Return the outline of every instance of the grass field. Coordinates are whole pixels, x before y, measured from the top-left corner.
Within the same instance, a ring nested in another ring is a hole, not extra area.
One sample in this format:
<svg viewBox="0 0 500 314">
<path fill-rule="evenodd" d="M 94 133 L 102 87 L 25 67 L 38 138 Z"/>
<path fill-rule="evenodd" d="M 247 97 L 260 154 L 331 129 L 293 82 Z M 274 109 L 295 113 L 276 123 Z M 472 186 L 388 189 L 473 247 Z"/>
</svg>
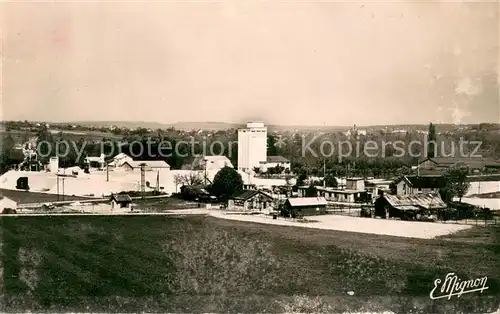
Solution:
<svg viewBox="0 0 500 314">
<path fill-rule="evenodd" d="M 72 312 L 251 312 L 299 312 L 386 311 L 400 313 L 485 313 L 498 309 L 500 298 L 500 228 L 479 227 L 434 240 L 407 239 L 385 236 L 267 225 L 196 216 L 174 218 L 161 216 L 107 217 L 52 217 L 0 217 L 2 232 L 2 258 L 3 284 L 1 288 L 5 308 L 0 311 Z M 454 272 L 465 279 L 487 276 L 489 289 L 482 294 L 474 293 L 451 299 L 430 300 L 429 295 L 435 279 L 444 277 L 448 272 Z"/>
<path fill-rule="evenodd" d="M 64 195 L 64 197 L 61 195 L 44 193 L 32 192 L 20 190 L 12 190 L 0 189 L 0 195 L 11 199 L 15 201 L 19 204 L 38 203 L 44 203 L 48 202 L 82 200 L 89 199 L 93 199 L 90 197 L 84 197 Z"/>
</svg>

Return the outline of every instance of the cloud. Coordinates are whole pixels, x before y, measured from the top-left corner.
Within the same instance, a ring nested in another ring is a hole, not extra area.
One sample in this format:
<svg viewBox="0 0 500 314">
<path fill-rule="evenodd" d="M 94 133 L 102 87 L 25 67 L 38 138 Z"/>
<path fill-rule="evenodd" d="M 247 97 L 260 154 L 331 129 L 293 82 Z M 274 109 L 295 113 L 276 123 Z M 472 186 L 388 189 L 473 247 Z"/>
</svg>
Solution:
<svg viewBox="0 0 500 314">
<path fill-rule="evenodd" d="M 452 118 L 453 124 L 459 124 L 463 123 L 463 119 L 466 117 L 470 116 L 472 114 L 468 111 L 460 108 L 459 107 L 456 103 L 455 106 L 455 107 L 451 109 L 452 111 Z"/>
<path fill-rule="evenodd" d="M 473 80 L 469 77 L 460 80 L 456 83 L 455 92 L 458 95 L 464 94 L 468 96 L 473 96 L 478 94 L 482 92 L 482 85 L 480 80 L 478 79 Z"/>
</svg>

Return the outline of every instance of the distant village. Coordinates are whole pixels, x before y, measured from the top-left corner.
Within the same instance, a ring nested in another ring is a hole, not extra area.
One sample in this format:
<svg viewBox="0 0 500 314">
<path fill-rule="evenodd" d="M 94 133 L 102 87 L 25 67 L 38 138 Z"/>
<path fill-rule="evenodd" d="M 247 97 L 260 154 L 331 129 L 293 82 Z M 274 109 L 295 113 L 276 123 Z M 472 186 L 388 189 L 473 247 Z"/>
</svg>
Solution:
<svg viewBox="0 0 500 314">
<path fill-rule="evenodd" d="M 54 156 L 43 162 L 39 157 L 37 136 L 31 137 L 24 143 L 15 143 L 12 148 L 22 152 L 23 159 L 0 176 L 0 188 L 2 192 L 1 207 L 2 212 L 27 210 L 31 208 L 53 207 L 59 204 L 90 210 L 81 203 L 92 204 L 92 209 L 133 211 L 135 201 L 151 197 L 174 197 L 229 211 L 252 212 L 294 218 L 313 215 L 338 213 L 367 217 L 392 218 L 410 220 L 433 219 L 449 219 L 464 207 L 468 210 L 468 219 L 486 208 L 493 211 L 500 210 L 499 202 L 500 196 L 481 198 L 476 195 L 499 192 L 499 179 L 494 176 L 500 172 L 500 162 L 493 157 L 476 158 L 437 157 L 420 159 L 408 171 L 395 176 L 353 175 L 347 170 L 341 175 L 331 173 L 324 160 L 315 173 L 298 172 L 293 166 L 293 161 L 281 155 L 270 154 L 269 139 L 271 135 L 263 122 L 251 122 L 236 130 L 237 142 L 237 158 L 221 155 L 198 155 L 188 163 L 174 169 L 166 160 L 136 159 L 122 152 L 108 158 L 104 153 L 97 156 L 86 156 L 80 164 L 62 168 L 59 156 Z M 211 192 L 217 180 L 230 180 L 219 175 L 229 168 L 242 183 L 236 183 L 225 191 L 217 193 Z M 340 133 L 347 138 L 368 137 L 373 131 L 355 126 Z M 9 194 L 9 191 L 23 191 L 31 194 L 52 196 L 52 198 L 24 198 L 22 194 Z M 407 134 L 409 130 L 384 128 L 377 131 L 394 134 Z M 36 130 L 41 127 L 50 131 L 51 125 L 37 123 L 32 126 Z M 429 130 L 412 130 L 413 133 L 427 135 Z M 119 134 L 117 127 L 111 126 L 107 131 Z M 475 128 L 461 127 L 459 131 L 470 131 Z M 466 174 L 461 176 L 454 171 L 464 170 Z M 443 215 L 449 208 L 454 214 Z M 204 132 L 196 129 L 188 134 Z M 53 134 L 65 132 L 61 129 Z M 154 132 L 145 128 L 144 132 Z M 81 128 L 74 125 L 71 129 Z"/>
</svg>

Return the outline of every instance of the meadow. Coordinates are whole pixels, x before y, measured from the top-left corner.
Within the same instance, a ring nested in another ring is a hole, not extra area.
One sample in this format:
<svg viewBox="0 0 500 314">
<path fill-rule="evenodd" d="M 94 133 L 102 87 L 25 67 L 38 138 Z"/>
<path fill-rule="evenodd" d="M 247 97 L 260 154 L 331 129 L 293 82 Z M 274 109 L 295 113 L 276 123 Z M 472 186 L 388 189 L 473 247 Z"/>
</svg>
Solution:
<svg viewBox="0 0 500 314">
<path fill-rule="evenodd" d="M 392 311 L 396 313 L 453 313 L 490 312 L 498 309 L 500 300 L 500 227 L 476 227 L 451 235 L 429 240 L 268 225 L 199 216 L 172 217 L 158 216 L 83 216 L 45 217 L 0 217 L 3 279 L 0 289 L 3 299 L 1 312 L 140 312 L 215 312 L 330 313 L 350 311 Z M 429 295 L 435 279 L 444 277 L 449 272 L 455 272 L 462 278 L 470 279 L 487 276 L 489 289 L 484 292 L 465 294 L 459 298 L 430 300 Z"/>
</svg>

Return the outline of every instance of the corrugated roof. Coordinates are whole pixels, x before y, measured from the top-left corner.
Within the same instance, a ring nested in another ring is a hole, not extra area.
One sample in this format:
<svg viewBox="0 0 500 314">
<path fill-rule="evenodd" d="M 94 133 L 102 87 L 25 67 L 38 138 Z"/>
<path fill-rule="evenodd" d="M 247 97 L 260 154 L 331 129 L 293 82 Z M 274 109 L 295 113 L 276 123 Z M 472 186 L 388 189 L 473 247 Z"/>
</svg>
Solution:
<svg viewBox="0 0 500 314">
<path fill-rule="evenodd" d="M 442 208 L 446 208 L 447 206 L 442 200 L 438 194 L 427 194 L 421 193 L 423 194 L 409 195 L 385 195 L 383 196 L 387 201 L 390 205 L 396 208 L 400 208 L 402 206 L 415 206 L 422 207 L 428 209 Z"/>
<path fill-rule="evenodd" d="M 404 206 L 400 206 L 396 207 L 397 209 L 402 210 L 419 210 L 419 207 L 414 206 L 410 205 L 406 205 Z"/>
<path fill-rule="evenodd" d="M 295 207 L 295 206 L 299 207 L 300 206 L 322 206 L 322 205 L 326 206 L 327 202 L 325 198 L 323 197 L 305 197 L 303 198 L 288 198 L 287 200 L 290 204 L 290 205 Z"/>
</svg>

